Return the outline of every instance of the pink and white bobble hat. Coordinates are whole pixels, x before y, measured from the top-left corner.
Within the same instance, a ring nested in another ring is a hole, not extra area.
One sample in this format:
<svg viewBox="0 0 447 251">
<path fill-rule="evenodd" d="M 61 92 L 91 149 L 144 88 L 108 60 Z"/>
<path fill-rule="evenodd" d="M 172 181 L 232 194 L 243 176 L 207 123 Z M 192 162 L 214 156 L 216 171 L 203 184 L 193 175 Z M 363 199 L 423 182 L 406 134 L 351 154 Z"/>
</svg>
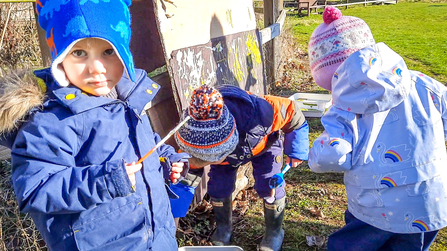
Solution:
<svg viewBox="0 0 447 251">
<path fill-rule="evenodd" d="M 311 71 L 313 77 L 317 85 L 327 90 L 331 91 L 331 80 L 337 68 L 353 53 L 368 46 L 376 44 L 370 29 L 363 20 L 356 17 L 347 16 L 343 16 L 340 10 L 332 6 L 327 6 L 324 11 L 323 16 L 324 23 L 320 24 L 313 32 L 309 42 L 308 49 Z"/>
</svg>

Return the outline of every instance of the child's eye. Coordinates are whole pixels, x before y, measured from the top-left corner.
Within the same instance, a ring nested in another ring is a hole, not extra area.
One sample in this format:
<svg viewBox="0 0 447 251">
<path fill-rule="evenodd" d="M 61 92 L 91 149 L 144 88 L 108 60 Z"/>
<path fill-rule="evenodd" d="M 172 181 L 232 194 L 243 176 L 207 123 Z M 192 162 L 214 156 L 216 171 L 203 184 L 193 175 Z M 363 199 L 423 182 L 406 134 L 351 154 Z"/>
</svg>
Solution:
<svg viewBox="0 0 447 251">
<path fill-rule="evenodd" d="M 111 56 L 111 55 L 115 55 L 115 53 L 114 49 L 108 49 L 104 51 L 104 55 Z"/>
<path fill-rule="evenodd" d="M 83 50 L 75 50 L 71 53 L 76 57 L 82 57 L 86 56 L 86 52 Z"/>
</svg>

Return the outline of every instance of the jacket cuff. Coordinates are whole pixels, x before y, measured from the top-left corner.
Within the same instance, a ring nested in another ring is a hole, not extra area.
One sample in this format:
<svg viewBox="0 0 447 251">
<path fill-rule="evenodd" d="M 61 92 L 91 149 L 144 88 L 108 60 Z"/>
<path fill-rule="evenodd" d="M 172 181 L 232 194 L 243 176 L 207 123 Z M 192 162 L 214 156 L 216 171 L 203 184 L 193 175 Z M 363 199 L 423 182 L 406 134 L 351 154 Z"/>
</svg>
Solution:
<svg viewBox="0 0 447 251">
<path fill-rule="evenodd" d="M 107 162 L 105 167 L 106 171 L 111 174 L 106 179 L 107 184 L 110 194 L 114 197 L 123 197 L 127 196 L 133 192 L 132 185 L 126 171 L 125 166 L 125 162 L 122 158 L 121 160 Z"/>
<path fill-rule="evenodd" d="M 199 169 L 191 169 L 191 171 L 187 173 L 185 177 L 179 183 L 189 187 L 193 187 L 194 188 L 198 186 L 201 180 L 203 173 L 203 168 Z"/>
<path fill-rule="evenodd" d="M 301 127 L 289 133 L 285 134 L 284 147 L 284 153 L 288 156 L 295 159 L 304 160 L 308 160 L 309 150 L 309 126 L 306 120 Z"/>
</svg>

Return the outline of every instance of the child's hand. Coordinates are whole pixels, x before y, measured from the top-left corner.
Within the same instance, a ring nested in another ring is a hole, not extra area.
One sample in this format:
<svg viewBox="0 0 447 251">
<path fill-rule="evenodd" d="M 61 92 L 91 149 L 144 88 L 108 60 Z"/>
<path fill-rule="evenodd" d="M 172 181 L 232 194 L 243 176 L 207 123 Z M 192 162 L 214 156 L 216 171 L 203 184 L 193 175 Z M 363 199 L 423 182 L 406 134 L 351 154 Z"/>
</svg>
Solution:
<svg viewBox="0 0 447 251">
<path fill-rule="evenodd" d="M 176 183 L 181 176 L 181 172 L 183 171 L 184 163 L 182 162 L 176 162 L 172 163 L 172 164 L 170 176 L 170 179 L 172 183 Z"/>
<path fill-rule="evenodd" d="M 135 187 L 136 183 L 136 178 L 135 173 L 140 171 L 142 167 L 142 164 L 136 164 L 136 162 L 134 162 L 126 164 L 126 171 L 131 182 L 133 188 Z"/>
<path fill-rule="evenodd" d="M 291 158 L 287 156 L 286 163 L 290 164 L 291 167 L 296 167 L 302 163 L 304 161 L 297 159 Z"/>
</svg>

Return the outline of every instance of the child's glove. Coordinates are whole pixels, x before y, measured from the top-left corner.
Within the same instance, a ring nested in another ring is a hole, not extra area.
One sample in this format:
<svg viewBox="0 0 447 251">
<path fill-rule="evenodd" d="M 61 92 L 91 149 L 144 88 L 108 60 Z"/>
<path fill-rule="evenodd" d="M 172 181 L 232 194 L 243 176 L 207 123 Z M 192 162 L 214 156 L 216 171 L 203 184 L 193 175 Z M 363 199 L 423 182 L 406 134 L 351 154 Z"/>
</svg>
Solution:
<svg viewBox="0 0 447 251">
<path fill-rule="evenodd" d="M 184 164 L 182 172 L 181 171 L 180 176 L 175 184 L 179 182 L 184 179 L 184 178 L 187 174 L 189 170 L 189 164 L 188 159 L 192 157 L 188 154 L 183 152 L 182 153 L 178 153 L 171 155 L 167 157 L 160 157 L 160 162 L 163 167 L 163 171 L 164 177 L 165 179 L 169 179 L 172 172 L 171 171 L 172 164 L 176 162 L 183 162 Z"/>
</svg>

